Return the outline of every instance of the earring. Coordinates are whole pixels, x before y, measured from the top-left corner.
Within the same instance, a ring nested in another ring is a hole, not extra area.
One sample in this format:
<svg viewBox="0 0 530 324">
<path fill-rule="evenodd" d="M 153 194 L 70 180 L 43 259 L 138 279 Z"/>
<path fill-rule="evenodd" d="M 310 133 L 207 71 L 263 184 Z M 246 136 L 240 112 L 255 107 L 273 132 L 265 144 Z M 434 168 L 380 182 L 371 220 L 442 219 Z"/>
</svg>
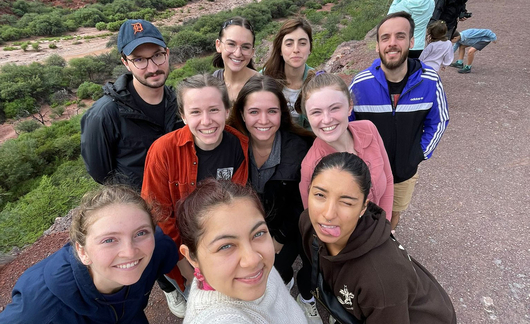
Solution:
<svg viewBox="0 0 530 324">
<path fill-rule="evenodd" d="M 204 277 L 200 271 L 200 269 L 196 267 L 195 269 L 194 267 L 194 275 L 197 280 L 198 280 L 199 284 L 199 288 L 203 289 L 204 290 L 209 290 L 213 291 L 216 290 L 212 288 L 206 281 Z"/>
</svg>

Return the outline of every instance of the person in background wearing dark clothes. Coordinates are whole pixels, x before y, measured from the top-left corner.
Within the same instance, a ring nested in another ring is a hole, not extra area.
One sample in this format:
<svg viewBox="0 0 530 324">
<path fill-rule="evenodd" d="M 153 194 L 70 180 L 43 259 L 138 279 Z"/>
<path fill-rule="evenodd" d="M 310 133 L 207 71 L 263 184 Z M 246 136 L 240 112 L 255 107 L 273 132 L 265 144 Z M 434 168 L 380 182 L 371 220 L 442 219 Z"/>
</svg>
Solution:
<svg viewBox="0 0 530 324">
<path fill-rule="evenodd" d="M 173 241 L 156 228 L 151 209 L 135 190 L 123 185 L 102 186 L 103 187 L 84 196 L 80 206 L 74 210 L 70 231 L 70 242 L 50 256 L 26 270 L 17 281 L 12 293 L 12 301 L 0 314 L 0 323 L 18 324 L 37 323 L 42 324 L 65 323 L 88 324 L 111 324 L 115 323 L 148 324 L 144 309 L 147 305 L 150 293 L 157 278 L 171 270 L 178 260 L 177 247 Z"/>
<path fill-rule="evenodd" d="M 354 154 L 343 152 L 329 155 L 323 158 L 316 167 L 311 182 L 308 208 L 300 217 L 300 230 L 302 234 L 304 249 L 309 259 L 314 260 L 318 257 L 318 272 L 340 304 L 349 314 L 366 324 L 426 324 L 456 324 L 456 315 L 450 298 L 431 273 L 409 255 L 402 245 L 391 234 L 390 223 L 386 220 L 384 210 L 367 199 L 371 184 L 369 169 L 364 161 Z M 330 323 L 336 322 L 331 318 Z"/>
<path fill-rule="evenodd" d="M 301 250 L 301 240 L 297 226 L 300 213 L 303 211 L 302 200 L 298 188 L 301 163 L 313 140 L 313 134 L 293 123 L 286 100 L 282 93 L 282 85 L 270 76 L 252 76 L 241 90 L 230 114 L 228 124 L 249 137 L 249 181 L 258 194 L 265 210 L 267 225 L 271 234 L 276 254 L 274 265 L 290 290 L 294 283 L 292 265 L 299 254 L 302 258 L 303 264 L 297 275 L 297 285 L 303 300 L 298 296 L 298 300 L 305 312 L 310 324 L 322 323 L 310 291 L 310 272 L 309 262 Z"/>
<path fill-rule="evenodd" d="M 471 13 L 467 13 L 466 6 L 467 0 L 435 0 L 435 6 L 433 14 L 429 22 L 429 25 L 439 20 L 445 21 L 447 25 L 447 37 L 450 41 L 454 36 L 454 31 L 456 31 L 459 21 L 465 21 L 466 19 L 471 17 Z"/>
<path fill-rule="evenodd" d="M 164 85 L 169 73 L 169 51 L 159 30 L 149 22 L 142 20 L 128 20 L 121 25 L 118 37 L 118 50 L 122 56 L 121 60 L 130 73 L 120 76 L 115 83 L 108 82 L 104 87 L 104 96 L 94 103 L 81 120 L 81 153 L 88 172 L 96 182 L 103 183 L 110 178 L 115 182 L 125 182 L 139 191 L 142 185 L 144 165 L 147 152 L 152 143 L 161 136 L 183 126 L 177 113 L 177 104 L 174 90 Z"/>
</svg>

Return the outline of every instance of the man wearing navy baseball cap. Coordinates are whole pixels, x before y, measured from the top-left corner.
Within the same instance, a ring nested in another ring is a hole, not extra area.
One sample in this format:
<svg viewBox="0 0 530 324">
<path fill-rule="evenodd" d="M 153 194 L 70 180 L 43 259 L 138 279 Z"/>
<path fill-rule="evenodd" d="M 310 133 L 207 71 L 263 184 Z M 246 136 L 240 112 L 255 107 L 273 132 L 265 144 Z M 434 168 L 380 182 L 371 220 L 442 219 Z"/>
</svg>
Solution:
<svg viewBox="0 0 530 324">
<path fill-rule="evenodd" d="M 108 82 L 104 87 L 104 96 L 95 102 L 81 120 L 81 153 L 88 172 L 97 183 L 126 183 L 140 191 L 142 184 L 145 160 L 148 149 L 154 141 L 163 135 L 184 126 L 177 112 L 177 101 L 174 89 L 164 85 L 169 73 L 169 50 L 160 31 L 150 22 L 143 20 L 126 20 L 119 29 L 117 44 L 122 62 L 129 72 L 119 77 L 114 83 Z M 170 283 L 161 278 L 161 287 L 166 293 L 170 310 L 179 317 L 183 317 L 185 310 L 185 299 Z"/>
</svg>

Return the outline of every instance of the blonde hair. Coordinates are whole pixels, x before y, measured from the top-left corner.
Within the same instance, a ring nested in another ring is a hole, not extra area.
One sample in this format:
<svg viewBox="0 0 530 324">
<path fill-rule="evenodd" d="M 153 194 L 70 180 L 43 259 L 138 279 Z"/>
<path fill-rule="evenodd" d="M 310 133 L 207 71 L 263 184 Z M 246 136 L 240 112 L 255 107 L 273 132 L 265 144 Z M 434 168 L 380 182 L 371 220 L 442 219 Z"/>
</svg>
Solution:
<svg viewBox="0 0 530 324">
<path fill-rule="evenodd" d="M 94 213 L 103 208 L 115 204 L 131 204 L 135 205 L 141 210 L 147 213 L 150 217 L 152 228 L 155 229 L 155 221 L 152 215 L 152 208 L 135 190 L 125 185 L 109 185 L 103 186 L 96 190 L 88 193 L 84 195 L 80 204 L 73 212 L 72 221 L 69 232 L 70 240 L 73 245 L 78 244 L 85 247 L 86 242 L 87 230 L 94 222 Z"/>
<path fill-rule="evenodd" d="M 332 87 L 339 91 L 343 92 L 346 97 L 353 100 L 353 98 L 350 94 L 348 87 L 344 81 L 337 75 L 320 71 L 315 74 L 308 75 L 308 77 L 304 83 L 301 92 L 301 109 L 303 114 L 307 115 L 305 104 L 306 102 L 313 93 L 318 90 L 327 87 Z"/>
<path fill-rule="evenodd" d="M 189 89 L 200 89 L 208 87 L 212 87 L 218 89 L 221 94 L 223 104 L 227 110 L 230 109 L 230 102 L 228 93 L 227 88 L 224 81 L 220 79 L 215 77 L 211 74 L 205 73 L 186 78 L 179 83 L 176 90 L 177 95 L 177 99 L 178 111 L 183 118 L 185 116 L 184 109 L 184 93 Z"/>
</svg>

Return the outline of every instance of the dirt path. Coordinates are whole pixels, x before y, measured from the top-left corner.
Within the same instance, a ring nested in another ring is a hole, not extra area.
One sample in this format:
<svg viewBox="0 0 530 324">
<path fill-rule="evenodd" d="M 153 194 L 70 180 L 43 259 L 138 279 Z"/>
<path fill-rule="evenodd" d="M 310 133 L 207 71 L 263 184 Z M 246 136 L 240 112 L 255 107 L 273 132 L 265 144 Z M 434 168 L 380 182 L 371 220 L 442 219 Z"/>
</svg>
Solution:
<svg viewBox="0 0 530 324">
<path fill-rule="evenodd" d="M 91 55 L 99 55 L 108 52 L 111 48 L 105 47 L 111 36 L 83 39 L 87 36 L 94 36 L 103 35 L 109 33 L 108 31 L 99 31 L 95 28 L 79 28 L 76 32 L 65 34 L 69 36 L 74 36 L 74 39 L 66 40 L 62 40 L 55 42 L 57 49 L 49 49 L 50 42 L 34 37 L 19 41 L 41 41 L 40 50 L 36 51 L 29 49 L 25 52 L 22 50 L 4 51 L 5 46 L 13 46 L 13 42 L 8 42 L 0 47 L 0 66 L 9 63 L 13 63 L 22 65 L 34 62 L 42 62 L 48 57 L 53 54 L 57 54 L 68 60 L 75 58 Z M 172 17 L 153 23 L 157 26 L 181 24 L 185 21 L 205 15 L 236 8 L 246 4 L 254 2 L 254 0 L 218 0 L 214 1 L 204 0 L 196 0 L 190 2 L 184 7 L 170 9 L 175 13 Z"/>
<path fill-rule="evenodd" d="M 460 324 L 504 323 L 530 323 L 530 242 L 527 235 L 530 230 L 530 196 L 528 188 L 530 181 L 530 111 L 527 104 L 530 99 L 530 71 L 524 59 L 527 55 L 530 30 L 521 27 L 530 9 L 530 3 L 526 0 L 496 1 L 490 0 L 476 0 L 468 3 L 468 10 L 473 13 L 473 18 L 460 25 L 460 29 L 475 28 L 491 28 L 499 37 L 498 45 L 492 44 L 476 55 L 472 74 L 460 75 L 449 67 L 442 76 L 450 107 L 451 120 L 447 131 L 432 159 L 420 166 L 420 178 L 409 210 L 405 212 L 397 232 L 398 239 L 407 247 L 409 252 L 433 273 L 451 296 Z M 25 268 L 60 246 L 55 237 L 42 238 L 56 245 L 35 244 L 23 258 L 18 258 L 0 271 L 0 307 L 10 301 L 9 292 L 17 277 Z M 146 312 L 151 323 L 180 323 L 167 309 L 163 296 L 156 284 Z M 367 49 L 369 43 L 354 53 L 364 57 L 355 59 L 370 60 L 375 58 L 375 52 Z"/>
</svg>

